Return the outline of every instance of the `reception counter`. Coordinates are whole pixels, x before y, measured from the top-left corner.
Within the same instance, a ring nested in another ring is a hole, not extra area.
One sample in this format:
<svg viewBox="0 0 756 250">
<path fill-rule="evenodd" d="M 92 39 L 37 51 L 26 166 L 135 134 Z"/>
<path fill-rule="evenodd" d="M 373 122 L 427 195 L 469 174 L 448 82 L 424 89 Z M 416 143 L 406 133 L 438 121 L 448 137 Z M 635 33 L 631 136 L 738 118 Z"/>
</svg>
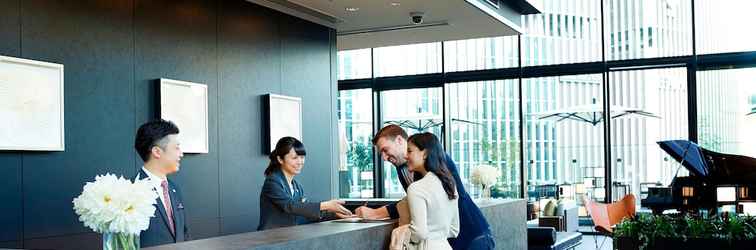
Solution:
<svg viewBox="0 0 756 250">
<path fill-rule="evenodd" d="M 348 223 L 333 221 L 327 221 L 318 223 L 261 231 L 237 234 L 159 246 L 144 249 L 150 250 L 205 249 L 234 250 L 260 249 L 386 249 L 390 241 L 391 232 L 396 226 L 396 221 L 361 223 Z M 527 249 L 526 208 L 525 201 L 520 199 L 505 199 L 477 203 L 489 221 L 497 245 L 496 249 Z"/>
</svg>

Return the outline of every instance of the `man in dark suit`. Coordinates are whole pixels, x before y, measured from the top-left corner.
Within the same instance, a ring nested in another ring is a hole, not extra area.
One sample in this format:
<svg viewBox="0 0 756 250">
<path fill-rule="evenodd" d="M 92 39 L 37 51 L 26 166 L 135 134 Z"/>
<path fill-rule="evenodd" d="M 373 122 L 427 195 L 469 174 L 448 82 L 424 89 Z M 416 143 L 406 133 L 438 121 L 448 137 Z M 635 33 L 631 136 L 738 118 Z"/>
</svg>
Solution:
<svg viewBox="0 0 756 250">
<path fill-rule="evenodd" d="M 447 239 L 454 250 L 486 250 L 495 248 L 495 243 L 488 224 L 483 214 L 465 190 L 456 166 L 449 155 L 445 153 L 446 165 L 455 181 L 457 190 L 459 197 L 458 204 L 460 224 L 460 231 L 458 237 Z M 413 181 L 421 177 L 415 175 L 408 170 L 406 157 L 408 134 L 400 127 L 396 125 L 388 125 L 380 130 L 373 138 L 373 142 L 383 159 L 392 163 L 397 171 L 398 177 L 405 191 Z M 361 217 L 371 219 L 375 219 L 389 217 L 393 219 L 399 218 L 399 212 L 395 203 L 375 209 L 372 209 L 364 206 L 357 208 L 356 214 Z"/>
<path fill-rule="evenodd" d="M 150 182 L 158 196 L 155 206 L 156 210 L 155 216 L 150 218 L 150 223 L 148 229 L 140 233 L 140 245 L 144 247 L 185 241 L 188 237 L 188 231 L 185 221 L 185 211 L 180 189 L 174 182 L 168 180 L 167 176 L 179 170 L 179 162 L 183 156 L 178 139 L 179 130 L 173 122 L 162 120 L 156 120 L 143 124 L 137 131 L 134 147 L 144 162 L 144 165 L 136 175 L 135 179 L 146 179 Z"/>
</svg>

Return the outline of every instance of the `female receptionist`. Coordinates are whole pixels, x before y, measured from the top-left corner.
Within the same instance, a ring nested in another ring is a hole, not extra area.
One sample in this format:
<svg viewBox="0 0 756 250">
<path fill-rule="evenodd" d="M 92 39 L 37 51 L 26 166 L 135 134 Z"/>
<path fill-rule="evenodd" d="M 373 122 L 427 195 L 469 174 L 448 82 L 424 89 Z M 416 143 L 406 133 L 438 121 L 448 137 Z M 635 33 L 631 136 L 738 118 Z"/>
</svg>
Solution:
<svg viewBox="0 0 756 250">
<path fill-rule="evenodd" d="M 264 230 L 281 227 L 292 226 L 319 220 L 324 216 L 324 212 L 331 212 L 340 217 L 352 216 L 352 212 L 342 206 L 343 201 L 335 200 L 316 202 L 308 201 L 305 196 L 303 187 L 293 178 L 301 172 L 303 167 L 306 153 L 304 145 L 294 137 L 283 137 L 277 143 L 275 148 L 269 156 L 270 161 L 264 173 L 266 177 L 260 195 L 260 220 L 258 230 Z"/>
</svg>

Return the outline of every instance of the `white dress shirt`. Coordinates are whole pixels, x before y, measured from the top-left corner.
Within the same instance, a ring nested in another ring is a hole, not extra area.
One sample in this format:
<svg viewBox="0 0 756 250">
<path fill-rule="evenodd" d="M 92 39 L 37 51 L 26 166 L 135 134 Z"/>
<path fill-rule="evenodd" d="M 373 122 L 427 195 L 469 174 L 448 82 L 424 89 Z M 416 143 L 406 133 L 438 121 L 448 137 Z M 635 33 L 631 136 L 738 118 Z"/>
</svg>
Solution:
<svg viewBox="0 0 756 250">
<path fill-rule="evenodd" d="M 167 212 L 167 207 L 163 193 L 162 182 L 164 180 L 168 181 L 167 180 L 159 177 L 156 175 L 152 173 L 147 169 L 144 167 L 142 167 L 142 170 L 148 175 L 147 178 L 150 182 L 163 205 Z M 169 190 L 168 192 L 170 197 L 170 195 L 171 191 L 169 186 Z"/>
</svg>

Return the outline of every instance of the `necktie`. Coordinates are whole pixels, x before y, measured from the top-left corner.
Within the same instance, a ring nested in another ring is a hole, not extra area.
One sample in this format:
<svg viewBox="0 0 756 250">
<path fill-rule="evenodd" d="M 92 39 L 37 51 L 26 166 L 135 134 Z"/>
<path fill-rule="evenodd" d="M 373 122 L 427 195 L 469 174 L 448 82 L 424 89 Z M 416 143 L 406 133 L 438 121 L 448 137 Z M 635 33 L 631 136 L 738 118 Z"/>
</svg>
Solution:
<svg viewBox="0 0 756 250">
<path fill-rule="evenodd" d="M 171 233 L 175 235 L 175 229 L 174 225 L 173 216 L 172 206 L 169 194 L 168 187 L 168 182 L 164 179 L 161 184 L 163 193 L 164 203 L 166 214 L 168 218 L 169 228 L 171 232 Z"/>
</svg>

